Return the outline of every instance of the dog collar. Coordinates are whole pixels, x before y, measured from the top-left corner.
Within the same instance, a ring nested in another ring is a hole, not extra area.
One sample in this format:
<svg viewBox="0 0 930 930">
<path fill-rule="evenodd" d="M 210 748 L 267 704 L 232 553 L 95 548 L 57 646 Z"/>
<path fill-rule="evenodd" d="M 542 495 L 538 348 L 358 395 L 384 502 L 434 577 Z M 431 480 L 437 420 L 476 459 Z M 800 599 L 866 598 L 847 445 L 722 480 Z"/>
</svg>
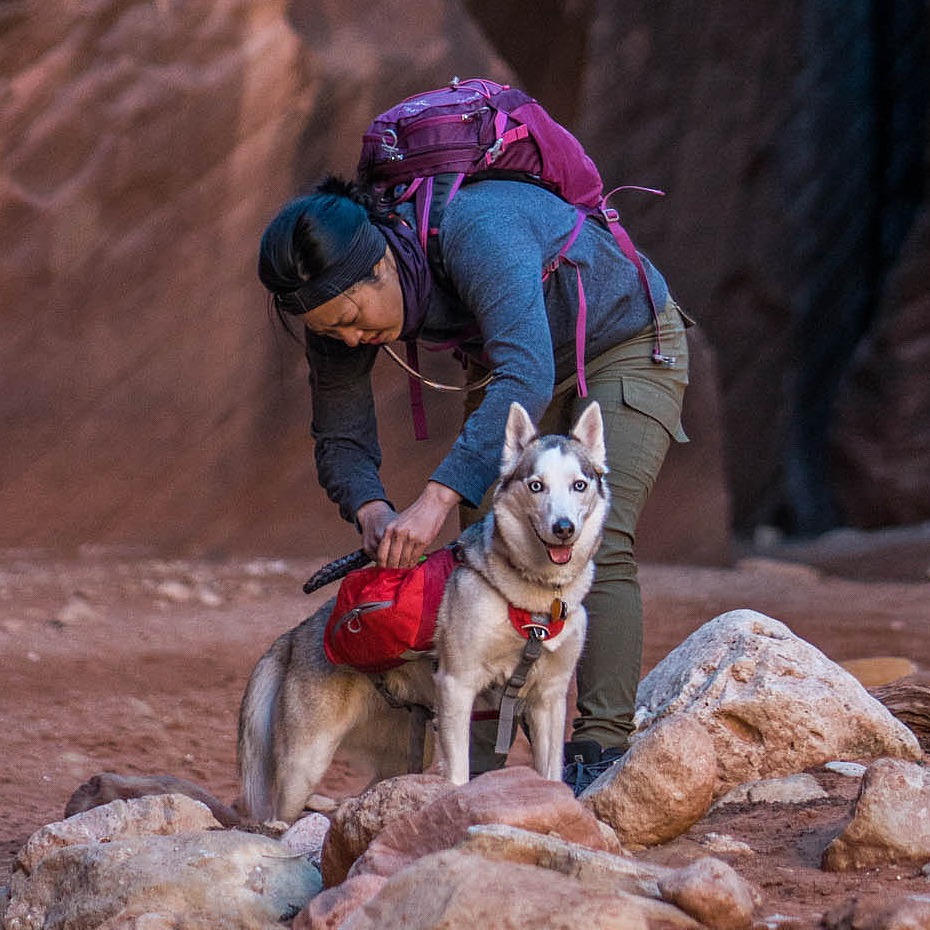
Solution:
<svg viewBox="0 0 930 930">
<path fill-rule="evenodd" d="M 549 619 L 543 619 L 527 610 L 508 604 L 508 617 L 513 628 L 525 639 L 529 639 L 531 630 L 536 630 L 542 640 L 556 638 L 563 630 L 567 613 L 567 605 L 559 597 L 553 601 L 553 607 Z"/>
<path fill-rule="evenodd" d="M 561 597 L 561 589 L 557 587 L 550 609 L 550 615 L 548 619 L 512 604 L 508 600 L 508 617 L 512 626 L 519 635 L 525 639 L 530 639 L 530 630 L 535 630 L 539 640 L 551 639 L 559 635 L 564 627 L 568 612 L 568 605 Z M 486 581 L 489 585 L 500 593 L 500 591 L 476 565 L 467 562 L 463 545 L 454 542 L 450 547 L 454 561 L 463 565 L 467 564 Z"/>
</svg>

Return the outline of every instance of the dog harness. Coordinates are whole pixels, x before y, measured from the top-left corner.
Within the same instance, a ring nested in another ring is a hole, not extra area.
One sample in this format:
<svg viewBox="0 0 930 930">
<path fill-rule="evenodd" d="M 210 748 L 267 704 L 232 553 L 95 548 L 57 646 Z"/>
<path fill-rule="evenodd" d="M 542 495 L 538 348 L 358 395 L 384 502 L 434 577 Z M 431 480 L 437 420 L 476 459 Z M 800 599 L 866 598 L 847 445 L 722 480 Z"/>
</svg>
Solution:
<svg viewBox="0 0 930 930">
<path fill-rule="evenodd" d="M 495 749 L 496 753 L 505 754 L 509 751 L 512 738 L 513 727 L 519 704 L 517 695 L 525 684 L 531 668 L 541 655 L 543 641 L 557 636 L 563 631 L 569 607 L 561 597 L 561 590 L 557 589 L 551 604 L 549 618 L 516 606 L 508 601 L 508 618 L 515 631 L 527 640 L 518 663 L 504 689 L 498 713 L 473 712 L 472 720 L 499 718 Z M 453 545 L 452 550 L 456 563 L 467 565 L 461 545 Z M 489 585 L 500 593 L 487 577 L 474 566 L 470 565 Z"/>
<path fill-rule="evenodd" d="M 549 619 L 538 620 L 530 611 L 508 604 L 508 614 L 511 624 L 517 632 L 527 640 L 520 659 L 503 692 L 499 714 L 495 753 L 505 754 L 509 751 L 512 739 L 513 727 L 518 707 L 518 693 L 525 684 L 531 668 L 541 655 L 543 640 L 558 636 L 563 630 L 567 613 L 567 605 L 559 596 L 553 599 Z"/>
</svg>

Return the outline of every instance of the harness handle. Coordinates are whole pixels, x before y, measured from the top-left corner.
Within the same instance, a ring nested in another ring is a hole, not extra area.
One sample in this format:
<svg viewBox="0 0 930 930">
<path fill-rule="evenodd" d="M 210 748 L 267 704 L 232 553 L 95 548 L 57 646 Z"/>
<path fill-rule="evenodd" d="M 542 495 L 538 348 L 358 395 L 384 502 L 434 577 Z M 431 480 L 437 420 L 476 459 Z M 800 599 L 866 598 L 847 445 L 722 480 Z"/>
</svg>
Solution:
<svg viewBox="0 0 930 930">
<path fill-rule="evenodd" d="M 517 695 L 526 682 L 530 670 L 542 653 L 542 637 L 538 628 L 532 625 L 527 631 L 528 637 L 519 662 L 505 687 L 501 703 L 495 751 L 500 754 L 507 754 L 510 748 L 517 705 Z"/>
</svg>

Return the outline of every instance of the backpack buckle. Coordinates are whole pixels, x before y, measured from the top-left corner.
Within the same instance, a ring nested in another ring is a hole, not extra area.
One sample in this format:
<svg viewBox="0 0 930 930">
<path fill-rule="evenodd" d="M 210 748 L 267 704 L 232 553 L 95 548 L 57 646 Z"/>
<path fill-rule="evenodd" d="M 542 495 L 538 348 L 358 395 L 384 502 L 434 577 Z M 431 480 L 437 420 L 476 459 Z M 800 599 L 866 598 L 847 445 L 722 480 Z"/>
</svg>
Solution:
<svg viewBox="0 0 930 930">
<path fill-rule="evenodd" d="M 398 139 L 397 133 L 392 129 L 387 129 L 383 132 L 381 145 L 382 149 L 389 159 L 394 161 L 403 159 L 403 155 L 397 147 Z"/>
<path fill-rule="evenodd" d="M 607 222 L 609 223 L 620 222 L 620 217 L 619 212 L 614 208 L 604 206 L 606 207 L 601 208 L 601 212 Z"/>
</svg>

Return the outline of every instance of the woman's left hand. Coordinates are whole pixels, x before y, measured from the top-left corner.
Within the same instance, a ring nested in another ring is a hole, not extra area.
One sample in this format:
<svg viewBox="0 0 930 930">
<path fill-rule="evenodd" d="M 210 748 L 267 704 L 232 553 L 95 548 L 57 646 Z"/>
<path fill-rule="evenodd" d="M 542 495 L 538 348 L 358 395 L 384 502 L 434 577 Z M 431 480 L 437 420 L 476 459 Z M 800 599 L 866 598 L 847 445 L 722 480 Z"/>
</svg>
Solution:
<svg viewBox="0 0 930 930">
<path fill-rule="evenodd" d="M 444 485 L 431 481 L 414 503 L 401 512 L 386 528 L 378 548 L 377 563 L 384 567 L 411 567 L 415 565 L 438 535 L 449 513 L 461 500 L 460 495 Z"/>
</svg>

